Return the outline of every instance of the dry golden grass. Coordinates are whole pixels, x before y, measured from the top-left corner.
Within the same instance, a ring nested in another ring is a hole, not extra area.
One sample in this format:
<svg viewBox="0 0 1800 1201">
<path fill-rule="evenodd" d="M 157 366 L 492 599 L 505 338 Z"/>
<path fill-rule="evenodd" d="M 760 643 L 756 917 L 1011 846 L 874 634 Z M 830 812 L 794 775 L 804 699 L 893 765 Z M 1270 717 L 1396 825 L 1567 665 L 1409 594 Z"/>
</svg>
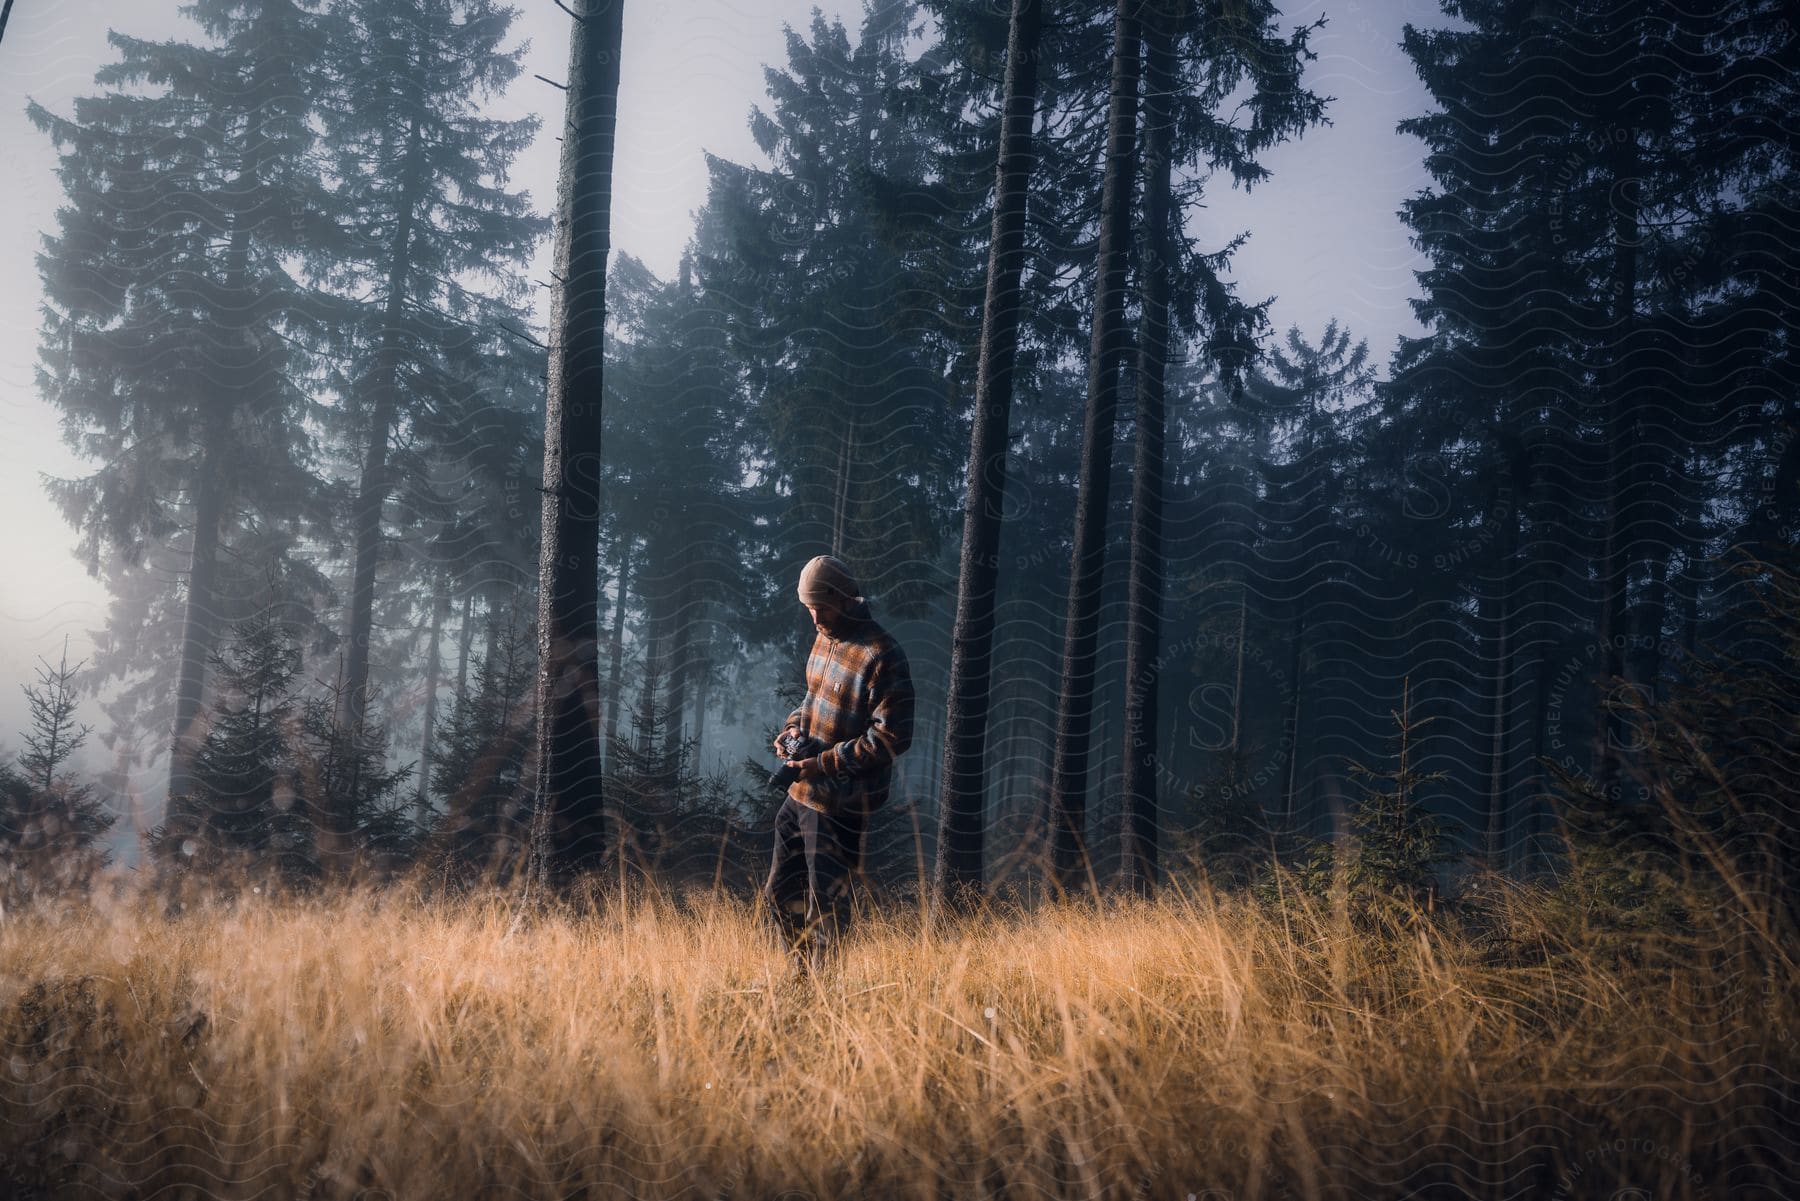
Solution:
<svg viewBox="0 0 1800 1201">
<path fill-rule="evenodd" d="M 1310 901 L 1274 907 L 1171 893 L 1161 900 L 998 913 L 935 934 L 907 912 L 870 919 L 825 976 L 792 982 L 746 904 L 724 897 L 614 899 L 517 923 L 504 897 L 449 903 L 371 891 L 164 915 L 148 902 L 93 904 L 55 918 L 10 915 L 0 927 L 0 1189 L 15 1196 L 226 1197 L 1064 1197 L 1775 1197 L 1792 1188 L 1800 991 L 1782 947 L 1740 914 L 1720 909 L 1702 928 L 1602 954 L 1522 890 L 1494 901 L 1482 936 L 1423 921 L 1358 932 Z"/>
</svg>

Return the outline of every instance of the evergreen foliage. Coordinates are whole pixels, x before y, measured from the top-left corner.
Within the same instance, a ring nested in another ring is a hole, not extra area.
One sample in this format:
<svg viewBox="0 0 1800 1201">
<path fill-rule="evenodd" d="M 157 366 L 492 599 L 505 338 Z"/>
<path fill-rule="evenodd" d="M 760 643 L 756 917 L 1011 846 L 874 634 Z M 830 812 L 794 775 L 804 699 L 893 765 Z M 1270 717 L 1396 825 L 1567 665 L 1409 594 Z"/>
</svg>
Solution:
<svg viewBox="0 0 1800 1201">
<path fill-rule="evenodd" d="M 393 870 L 411 861 L 418 834 L 400 793 L 413 768 L 388 765 L 386 730 L 371 724 L 349 733 L 333 715 L 341 710 L 341 682 L 307 694 L 301 687 L 302 655 L 290 628 L 264 615 L 238 624 L 231 642 L 215 654 L 213 670 L 219 689 L 195 763 L 192 788 L 171 798 L 163 821 L 147 833 L 146 844 L 167 884 L 189 879 L 216 880 L 231 885 L 253 878 L 260 886 L 347 877 L 354 869 Z"/>
<path fill-rule="evenodd" d="M 469 690 L 457 698 L 449 715 L 439 723 L 430 790 L 442 803 L 430 827 L 427 853 L 463 872 L 504 876 L 521 866 L 529 835 L 534 716 L 535 644 L 530 628 L 521 626 L 515 611 L 495 633 L 494 652 L 478 663 Z"/>
<path fill-rule="evenodd" d="M 319 825 L 333 836 L 320 840 L 315 829 L 315 851 L 321 871 L 344 878 L 361 867 L 381 876 L 411 863 L 421 835 L 408 798 L 401 795 L 416 765 L 389 767 L 387 731 L 367 722 L 348 728 L 339 719 L 343 706 L 341 682 L 301 701 L 293 759 L 296 786 Z"/>
<path fill-rule="evenodd" d="M 1550 765 L 1565 861 L 1557 894 L 1582 924 L 1622 933 L 1677 928 L 1689 921 L 1694 897 L 1722 899 L 1730 889 L 1746 890 L 1769 911 L 1764 920 L 1790 925 L 1800 922 L 1800 690 L 1792 667 L 1800 658 L 1800 576 L 1791 553 L 1774 563 L 1743 556 L 1733 570 L 1757 604 L 1758 616 L 1735 631 L 1732 647 L 1710 646 L 1684 664 L 1665 697 L 1652 701 L 1634 693 L 1623 701 L 1622 722 L 1641 751 L 1633 771 L 1637 790 L 1603 790 L 1592 776 Z"/>
<path fill-rule="evenodd" d="M 1365 915 L 1392 903 L 1429 911 L 1435 908 L 1439 868 L 1452 858 L 1442 825 L 1432 812 L 1425 787 L 1443 780 L 1443 772 L 1420 772 L 1416 759 L 1418 730 L 1431 719 L 1415 720 L 1410 711 L 1410 688 L 1403 686 L 1401 708 L 1394 715 L 1396 730 L 1393 766 L 1375 769 L 1356 762 L 1350 766 L 1352 778 L 1361 782 L 1362 795 L 1350 805 L 1347 829 L 1333 840 L 1313 842 L 1302 854 L 1292 877 L 1301 887 L 1320 896 L 1343 895 L 1353 914 Z"/>
<path fill-rule="evenodd" d="M 203 704 L 207 657 L 229 623 L 270 600 L 257 592 L 270 585 L 308 621 L 317 611 L 323 578 L 295 545 L 322 517 L 312 459 L 315 400 L 302 388 L 320 332 L 321 297 L 292 271 L 326 234 L 309 107 L 330 22 L 314 0 L 202 0 L 183 8 L 202 36 L 162 43 L 108 33 L 118 57 L 94 76 L 103 93 L 78 99 L 69 118 L 30 103 L 27 115 L 56 145 L 66 201 L 39 258 L 45 298 L 37 388 L 61 415 L 65 438 L 94 468 L 86 475 L 50 481 L 50 492 L 78 533 L 78 552 L 92 574 L 106 573 L 121 599 L 111 614 L 112 649 L 103 647 L 94 667 L 99 680 L 147 674 L 150 687 L 127 689 L 110 709 L 116 723 L 168 730 L 191 727 Z M 137 571 L 146 547 L 156 558 L 177 547 L 161 571 Z"/>
<path fill-rule="evenodd" d="M 293 694 L 302 659 L 289 631 L 266 617 L 238 623 L 231 641 L 214 653 L 212 669 L 219 690 L 193 768 L 191 789 L 170 797 L 164 820 L 149 832 L 146 843 L 167 877 L 175 878 L 191 872 L 222 878 L 240 873 L 263 876 L 273 873 L 295 878 L 317 873 L 315 817 L 295 766 L 294 749 L 299 703 Z"/>
<path fill-rule="evenodd" d="M 40 658 L 36 684 L 22 685 L 28 703 L 30 726 L 23 736 L 25 748 L 16 755 L 18 767 L 0 762 L 0 863 L 5 867 L 0 882 L 0 900 L 11 907 L 35 898 L 85 886 L 110 857 L 99 843 L 117 819 L 87 784 L 78 782 L 67 769 L 92 730 L 77 720 L 79 696 L 74 682 L 82 664 L 69 665 L 66 651 L 55 666 Z"/>
<path fill-rule="evenodd" d="M 670 739 L 667 712 L 660 703 L 659 681 L 654 662 L 645 676 L 631 720 L 631 735 L 611 738 L 606 749 L 606 793 L 611 817 L 624 838 L 631 840 L 630 854 L 641 862 L 679 870 L 684 864 L 663 861 L 678 841 L 680 827 L 685 827 L 700 791 L 700 777 L 694 766 L 696 747 L 692 740 Z"/>
<path fill-rule="evenodd" d="M 435 497 L 427 472 L 439 447 L 458 447 L 469 420 L 493 399 L 473 382 L 487 380 L 511 357 L 528 358 L 508 332 L 525 326 L 519 315 L 529 286 L 520 269 L 549 227 L 524 194 L 507 187 L 512 162 L 538 132 L 538 118 L 495 119 L 480 108 L 518 76 L 523 48 L 505 46 L 517 10 L 485 0 L 343 0 L 332 9 L 344 26 L 327 47 L 329 84 L 315 97 L 330 165 L 332 213 L 344 237 L 312 265 L 321 283 L 344 300 L 333 383 L 338 401 L 328 412 L 340 445 L 352 449 L 356 485 L 345 519 L 352 550 L 344 632 L 347 652 L 343 696 L 345 725 L 358 725 L 367 702 L 384 508 L 397 487 L 414 502 Z M 472 288 L 464 280 L 483 280 L 488 290 Z"/>
<path fill-rule="evenodd" d="M 789 30 L 787 64 L 767 72 L 771 105 L 752 111 L 751 132 L 774 165 L 766 170 L 709 157 L 711 188 L 695 232 L 695 272 L 704 295 L 721 310 L 757 419 L 744 427 L 743 457 L 761 466 L 749 502 L 776 516 L 747 551 L 760 577 L 820 552 L 842 552 L 897 615 L 921 612 L 936 590 L 920 565 L 937 557 L 956 506 L 959 401 L 978 328 L 979 258 L 961 249 L 962 202 L 932 180 L 930 129 L 911 119 L 897 93 L 906 86 L 912 3 L 867 6 L 858 37 L 817 12 L 806 31 Z M 930 207 L 935 221 L 894 223 L 882 216 L 882 196 Z M 790 626 L 788 590 L 771 588 L 761 600 L 778 629 Z"/>
<path fill-rule="evenodd" d="M 981 756 L 964 756 L 964 819 L 943 840 L 1009 839 L 987 862 L 1019 864 L 1055 773 L 1045 731 L 1073 689 L 1093 704 L 1068 724 L 1098 737 L 1075 782 L 1103 869 L 1114 812 L 1132 812 L 1148 845 L 1186 843 L 1216 883 L 1249 881 L 1273 857 L 1312 885 L 1421 900 L 1455 847 L 1499 871 L 1556 871 L 1567 898 L 1623 928 L 1686 920 L 1670 898 L 1734 865 L 1785 898 L 1794 886 L 1788 550 L 1800 525 L 1800 379 L 1792 243 L 1800 41 L 1780 0 L 1704 0 L 1667 13 L 1599 0 L 1445 0 L 1442 27 L 1404 32 L 1431 106 L 1406 122 L 1431 180 L 1400 212 L 1424 259 L 1413 308 L 1427 330 L 1398 344 L 1381 383 L 1370 350 L 1339 322 L 1267 343 L 1266 305 L 1237 297 L 1228 272 L 1240 238 L 1181 219 L 1110 247 L 1124 313 L 1097 371 L 1117 397 L 1161 374 L 1166 398 L 1129 427 L 1164 462 L 1160 488 L 1091 507 L 1084 563 L 1114 557 L 1076 608 L 1097 624 L 1058 685 L 1063 584 L 1085 475 L 1110 480 L 1115 413 L 1083 414 L 1099 268 L 1115 19 L 1125 11 L 1175 50 L 1162 134 L 1119 156 L 1113 191 L 1138 225 L 1163 194 L 1190 215 L 1211 185 L 1259 186 L 1265 152 L 1322 121 L 1326 100 L 1305 87 L 1313 25 L 1283 33 L 1274 3 L 1045 4 L 1025 201 L 1011 416 L 991 424 L 987 458 L 1009 481 L 986 526 L 993 674 Z M 170 41 L 110 35 L 113 57 L 66 115 L 28 107 L 55 150 L 64 197 L 39 259 L 45 302 L 36 382 L 84 466 L 48 487 L 112 603 L 87 664 L 40 672 L 23 759 L 0 770 L 7 852 L 93 866 L 110 817 L 95 791 L 159 798 L 139 777 L 173 749 L 166 815 L 150 841 L 161 868 L 249 866 L 298 880 L 359 861 L 389 870 L 424 852 L 473 874 L 505 871 L 524 851 L 535 769 L 537 645 L 512 614 L 537 599 L 545 372 L 522 269 L 549 228 L 511 174 L 540 125 L 493 111 L 523 64 L 514 10 L 496 0 L 194 0 Z M 828 549 L 853 563 L 906 642 L 921 689 L 919 740 L 902 765 L 890 825 L 921 819 L 960 732 L 935 694 L 964 635 L 950 629 L 996 174 L 1008 5 L 872 1 L 849 23 L 819 14 L 790 34 L 750 126 L 765 162 L 708 161 L 710 188 L 674 278 L 615 254 L 589 360 L 605 358 L 603 440 L 578 583 L 597 590 L 599 622 L 547 648 L 598 650 L 608 737 L 574 729 L 560 759 L 600 768 L 629 853 L 673 871 L 711 873 L 776 800 L 696 765 L 784 712 L 810 636 L 791 591 L 797 564 Z M 1396 705 L 1406 746 L 1397 768 L 1355 770 L 1344 847 L 1321 846 L 1340 769 L 1371 753 Z M 76 686 L 100 701 L 112 773 L 93 786 L 73 779 Z M 1157 744 L 1122 806 L 1120 716 Z M 1144 558 L 1123 588 L 1116 552 L 1128 521 Z M 1150 676 L 1161 708 L 1135 719 L 1127 688 Z"/>
</svg>

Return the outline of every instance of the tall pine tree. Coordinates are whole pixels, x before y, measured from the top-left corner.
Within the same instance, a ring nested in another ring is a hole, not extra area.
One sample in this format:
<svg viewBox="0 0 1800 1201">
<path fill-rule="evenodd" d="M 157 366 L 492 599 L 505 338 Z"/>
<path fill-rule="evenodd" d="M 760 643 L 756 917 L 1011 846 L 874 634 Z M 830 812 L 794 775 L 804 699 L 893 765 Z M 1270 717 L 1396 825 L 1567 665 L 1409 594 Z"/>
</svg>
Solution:
<svg viewBox="0 0 1800 1201">
<path fill-rule="evenodd" d="M 557 277 L 551 324 L 552 346 L 544 437 L 536 696 L 536 792 L 531 840 L 537 873 L 546 879 L 598 867 L 606 855 L 603 777 L 601 773 L 599 655 L 599 559 L 602 528 L 601 467 L 605 371 L 606 290 L 624 0 L 586 0 L 574 14 L 557 211 L 556 250 Z"/>
<path fill-rule="evenodd" d="M 185 791 L 206 691 L 206 667 L 224 622 L 245 614 L 244 590 L 291 574 L 247 553 L 246 539 L 291 557 L 280 536 L 312 513 L 317 488 L 309 473 L 308 398 L 295 383 L 307 376 L 304 348 L 317 343 L 319 306 L 289 268 L 326 238 L 309 118 L 327 26 L 310 0 L 199 0 L 184 10 L 205 36 L 199 40 L 155 42 L 110 33 L 120 58 L 95 74 L 106 93 L 77 100 L 71 119 L 30 104 L 27 114 L 61 149 L 59 172 L 68 199 L 39 259 L 46 298 L 38 388 L 62 414 L 66 439 L 97 466 L 86 476 L 52 482 L 52 493 L 80 534 L 80 552 L 97 574 L 103 557 L 120 560 L 109 576 L 128 575 L 146 546 L 181 543 L 179 601 L 166 580 L 128 582 L 141 604 L 115 608 L 113 619 L 161 624 L 178 608 L 178 643 L 172 655 L 103 662 L 105 674 L 123 674 L 151 661 L 158 695 L 144 711 L 171 723 L 170 792 Z M 248 561 L 256 565 L 234 579 L 229 564 Z"/>
<path fill-rule="evenodd" d="M 523 48 L 505 46 L 517 10 L 487 0 L 338 0 L 333 9 L 343 30 L 329 45 L 330 87 L 322 103 L 321 123 L 331 153 L 332 205 L 345 236 L 329 258 L 315 262 L 320 281 L 355 302 L 355 315 L 339 335 L 343 364 L 333 416 L 337 434 L 355 448 L 356 483 L 349 514 L 352 559 L 344 624 L 343 724 L 358 726 L 367 705 L 384 508 L 396 484 L 395 443 L 409 438 L 442 436 L 431 416 L 455 386 L 460 358 L 503 337 L 503 327 L 518 324 L 527 284 L 519 272 L 548 225 L 531 211 L 529 197 L 508 187 L 510 166 L 539 128 L 536 117 L 502 120 L 485 116 L 481 105 L 517 78 Z"/>
</svg>

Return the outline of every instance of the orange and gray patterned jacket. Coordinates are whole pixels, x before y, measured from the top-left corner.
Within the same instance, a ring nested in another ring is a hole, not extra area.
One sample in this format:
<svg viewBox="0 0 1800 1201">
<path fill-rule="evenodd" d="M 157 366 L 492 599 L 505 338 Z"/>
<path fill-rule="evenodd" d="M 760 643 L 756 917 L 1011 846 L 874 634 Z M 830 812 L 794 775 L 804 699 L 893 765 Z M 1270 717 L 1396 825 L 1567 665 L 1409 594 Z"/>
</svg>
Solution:
<svg viewBox="0 0 1800 1201">
<path fill-rule="evenodd" d="M 795 802 L 826 814 L 853 803 L 872 811 L 887 803 L 894 760 L 910 747 L 913 735 L 914 693 L 908 660 L 894 637 L 873 618 L 866 601 L 860 601 L 846 613 L 846 627 L 836 635 L 817 634 L 806 664 L 807 695 L 785 722 L 825 745 L 819 755 L 825 776 L 795 781 L 787 793 Z"/>
</svg>

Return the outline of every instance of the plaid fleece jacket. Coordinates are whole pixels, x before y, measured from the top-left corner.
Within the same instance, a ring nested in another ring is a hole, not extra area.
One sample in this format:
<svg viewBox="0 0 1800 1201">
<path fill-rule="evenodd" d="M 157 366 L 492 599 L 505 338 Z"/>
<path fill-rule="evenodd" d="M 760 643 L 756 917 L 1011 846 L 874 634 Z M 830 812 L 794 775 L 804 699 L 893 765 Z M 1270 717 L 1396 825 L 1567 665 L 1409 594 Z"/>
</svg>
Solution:
<svg viewBox="0 0 1800 1201">
<path fill-rule="evenodd" d="M 860 801 L 872 812 L 888 800 L 894 759 L 908 749 L 913 738 L 914 694 L 907 657 L 891 634 L 875 621 L 865 601 L 846 613 L 854 625 L 836 638 L 819 632 L 806 662 L 807 696 L 786 721 L 825 745 L 819 755 L 825 776 L 799 780 L 789 787 L 788 796 L 798 803 L 827 814 L 852 801 Z"/>
</svg>

